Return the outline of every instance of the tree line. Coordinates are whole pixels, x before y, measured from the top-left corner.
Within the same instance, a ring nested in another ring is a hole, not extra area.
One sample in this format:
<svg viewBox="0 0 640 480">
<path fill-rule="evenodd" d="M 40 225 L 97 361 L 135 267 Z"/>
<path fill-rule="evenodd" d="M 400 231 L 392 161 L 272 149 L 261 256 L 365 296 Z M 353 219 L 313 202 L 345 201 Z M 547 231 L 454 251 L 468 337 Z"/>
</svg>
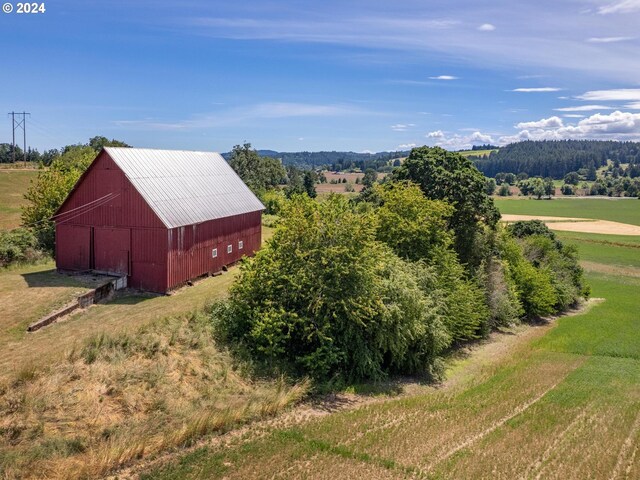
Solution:
<svg viewBox="0 0 640 480">
<path fill-rule="evenodd" d="M 409 151 L 366 153 L 331 151 L 310 152 L 306 151 L 300 152 L 279 152 L 271 150 L 256 150 L 257 154 L 263 157 L 278 159 L 286 166 L 291 165 L 304 170 L 308 170 L 325 169 L 335 171 L 340 171 L 357 169 L 364 171 L 369 168 L 382 172 L 391 171 L 395 161 L 395 166 L 399 165 L 399 158 L 406 157 L 409 153 Z M 225 159 L 230 160 L 234 153 L 232 150 L 231 152 L 222 154 Z"/>
<path fill-rule="evenodd" d="M 488 157 L 476 160 L 476 165 L 481 172 L 490 178 L 501 172 L 509 172 L 514 174 L 525 173 L 530 176 L 549 177 L 556 179 L 562 179 L 567 173 L 584 169 L 595 169 L 607 165 L 609 160 L 622 164 L 640 164 L 640 142 L 627 142 L 584 140 L 573 140 L 551 141 L 526 141 L 510 144 L 491 153 Z"/>
<path fill-rule="evenodd" d="M 37 163 L 44 166 L 49 166 L 57 158 L 72 150 L 82 147 L 89 147 L 98 152 L 105 146 L 124 147 L 128 147 L 127 143 L 114 139 L 110 140 L 103 136 L 95 136 L 89 140 L 86 144 L 80 144 L 68 145 L 59 149 L 49 149 L 41 153 L 36 149 L 28 149 L 25 156 L 22 149 L 16 145 L 15 148 L 15 161 L 23 161 L 24 157 L 29 162 Z M 7 143 L 0 143 L 0 163 L 13 163 L 14 159 L 13 148 L 11 144 Z"/>
</svg>

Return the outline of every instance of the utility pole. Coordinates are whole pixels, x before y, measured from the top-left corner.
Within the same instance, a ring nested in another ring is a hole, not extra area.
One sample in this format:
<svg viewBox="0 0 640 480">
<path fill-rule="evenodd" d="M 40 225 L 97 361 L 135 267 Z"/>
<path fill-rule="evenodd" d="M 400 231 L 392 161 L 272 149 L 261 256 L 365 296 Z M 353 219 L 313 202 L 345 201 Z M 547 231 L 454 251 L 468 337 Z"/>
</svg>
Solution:
<svg viewBox="0 0 640 480">
<path fill-rule="evenodd" d="M 23 159 L 26 163 L 26 157 L 27 153 L 26 146 L 26 116 L 31 114 L 27 112 L 12 112 L 7 115 L 11 115 L 12 123 L 12 160 L 15 164 L 15 152 L 16 148 L 15 139 L 16 130 L 22 127 L 23 133 Z M 22 120 L 19 120 L 20 116 L 22 116 Z M 18 120 L 16 120 L 16 116 L 18 116 Z"/>
</svg>

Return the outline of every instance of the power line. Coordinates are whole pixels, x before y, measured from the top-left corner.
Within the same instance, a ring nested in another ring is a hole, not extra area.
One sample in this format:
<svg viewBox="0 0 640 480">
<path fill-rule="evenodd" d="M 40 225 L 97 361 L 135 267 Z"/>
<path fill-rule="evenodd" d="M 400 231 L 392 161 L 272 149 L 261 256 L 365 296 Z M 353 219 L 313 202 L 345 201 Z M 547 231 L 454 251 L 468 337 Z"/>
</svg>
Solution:
<svg viewBox="0 0 640 480">
<path fill-rule="evenodd" d="M 26 116 L 31 114 L 27 112 L 12 112 L 7 115 L 11 115 L 12 123 L 12 161 L 14 164 L 16 160 L 15 157 L 16 146 L 15 141 L 16 130 L 22 127 L 23 133 L 23 158 L 26 163 L 26 156 L 27 152 L 26 147 Z M 16 120 L 16 116 L 22 116 L 22 120 Z"/>
<path fill-rule="evenodd" d="M 97 203 L 90 208 L 75 215 L 69 218 L 65 218 L 62 220 L 57 220 L 57 225 L 60 225 L 69 221 L 85 214 L 97 208 L 107 204 L 112 200 L 121 195 L 118 193 L 107 199 L 99 203 Z"/>
<path fill-rule="evenodd" d="M 89 212 L 94 209 L 107 204 L 121 194 L 112 192 L 111 192 L 104 196 L 64 212 L 28 224 L 24 224 L 25 227 L 33 227 L 41 223 L 53 220 L 57 221 L 60 224 Z M 59 217 L 63 217 L 75 211 L 88 207 L 93 204 L 95 205 L 71 217 L 62 219 Z"/>
</svg>

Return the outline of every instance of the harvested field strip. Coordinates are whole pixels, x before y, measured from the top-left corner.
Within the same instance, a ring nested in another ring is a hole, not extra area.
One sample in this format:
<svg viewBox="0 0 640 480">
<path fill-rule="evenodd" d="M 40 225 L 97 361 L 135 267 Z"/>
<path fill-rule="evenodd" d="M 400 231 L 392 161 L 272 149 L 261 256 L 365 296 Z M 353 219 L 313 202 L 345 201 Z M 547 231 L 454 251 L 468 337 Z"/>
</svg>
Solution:
<svg viewBox="0 0 640 480">
<path fill-rule="evenodd" d="M 607 478 L 615 468 L 622 448 L 627 442 L 630 426 L 634 421 L 640 406 L 638 381 L 640 377 L 639 364 L 636 360 L 591 358 L 588 362 L 574 371 L 556 388 L 530 409 L 494 431 L 480 442 L 461 452 L 434 472 L 445 478 Z M 626 461 L 629 452 L 625 450 L 624 455 Z"/>
<path fill-rule="evenodd" d="M 539 220 L 550 223 L 559 222 L 592 222 L 596 220 L 588 218 L 568 217 L 547 216 L 541 215 L 526 215 L 506 214 L 502 214 L 501 219 L 502 221 L 507 222 L 525 221 L 534 220 Z"/>
<path fill-rule="evenodd" d="M 426 468 L 463 446 L 471 439 L 479 438 L 513 413 L 535 401 L 569 372 L 582 362 L 582 357 L 553 356 L 555 361 L 548 361 L 541 358 L 529 358 L 526 362 L 501 369 L 479 384 L 456 393 L 450 392 L 418 397 L 366 407 L 356 412 L 347 413 L 326 419 L 318 425 L 311 425 L 305 430 L 311 438 L 343 445 L 348 442 L 355 451 L 393 460 L 399 464 L 407 466 L 416 465 Z M 356 441 L 351 440 L 362 431 L 367 431 L 395 416 L 402 421 L 371 435 L 366 434 Z M 504 388 L 509 385 L 509 397 L 504 399 Z M 415 417 L 414 412 L 423 412 Z M 415 438 L 420 438 L 421 442 L 415 442 Z"/>
<path fill-rule="evenodd" d="M 552 230 L 587 233 L 602 234 L 608 234 L 634 236 L 640 236 L 640 226 L 604 220 L 597 220 L 585 218 L 571 218 L 536 215 L 524 215 L 502 214 L 502 221 L 509 223 L 518 221 L 539 220 L 543 221 Z"/>
<path fill-rule="evenodd" d="M 549 201 L 528 199 L 524 198 L 512 199 L 498 198 L 494 200 L 496 205 L 503 214 L 566 217 L 577 217 L 611 221 L 640 226 L 640 207 L 638 199 L 629 198 L 625 199 L 607 198 L 572 198 L 554 199 Z"/>
<path fill-rule="evenodd" d="M 482 438 L 495 429 L 496 422 L 503 424 L 513 417 L 514 406 L 519 414 L 537 402 L 568 373 L 584 361 L 584 357 L 551 354 L 552 361 L 541 357 L 529 358 L 498 372 L 491 368 L 485 374 L 485 379 L 469 389 L 454 387 L 455 392 L 437 393 L 369 405 L 355 411 L 335 414 L 302 427 L 277 432 L 273 435 L 239 447 L 201 455 L 205 465 L 199 464 L 197 470 L 191 470 L 190 460 L 154 473 L 149 478 L 207 478 L 201 472 L 221 468 L 217 472 L 226 478 L 333 478 L 361 478 L 360 471 L 376 471 L 376 478 L 426 478 L 426 468 L 437 459 L 442 459 L 453 450 L 466 445 L 474 435 Z M 492 393 L 497 383 L 514 386 L 504 404 Z M 333 461 L 324 458 L 330 454 L 337 458 Z M 523 370 L 527 372 L 522 379 L 517 379 Z M 483 405 L 476 405 L 484 397 Z M 296 470 L 289 470 L 295 464 Z"/>
</svg>

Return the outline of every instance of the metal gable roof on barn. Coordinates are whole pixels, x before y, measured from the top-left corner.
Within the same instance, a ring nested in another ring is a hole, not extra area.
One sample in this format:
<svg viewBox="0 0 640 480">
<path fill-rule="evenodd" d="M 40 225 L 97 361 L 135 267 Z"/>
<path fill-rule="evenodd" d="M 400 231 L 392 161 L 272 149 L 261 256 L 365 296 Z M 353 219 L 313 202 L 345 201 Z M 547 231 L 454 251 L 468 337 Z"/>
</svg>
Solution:
<svg viewBox="0 0 640 480">
<path fill-rule="evenodd" d="M 118 166 L 167 228 L 173 228 L 241 214 L 263 210 L 264 206 L 245 184 L 219 153 L 210 152 L 182 151 L 132 148 L 104 147 L 106 152 Z"/>
</svg>

